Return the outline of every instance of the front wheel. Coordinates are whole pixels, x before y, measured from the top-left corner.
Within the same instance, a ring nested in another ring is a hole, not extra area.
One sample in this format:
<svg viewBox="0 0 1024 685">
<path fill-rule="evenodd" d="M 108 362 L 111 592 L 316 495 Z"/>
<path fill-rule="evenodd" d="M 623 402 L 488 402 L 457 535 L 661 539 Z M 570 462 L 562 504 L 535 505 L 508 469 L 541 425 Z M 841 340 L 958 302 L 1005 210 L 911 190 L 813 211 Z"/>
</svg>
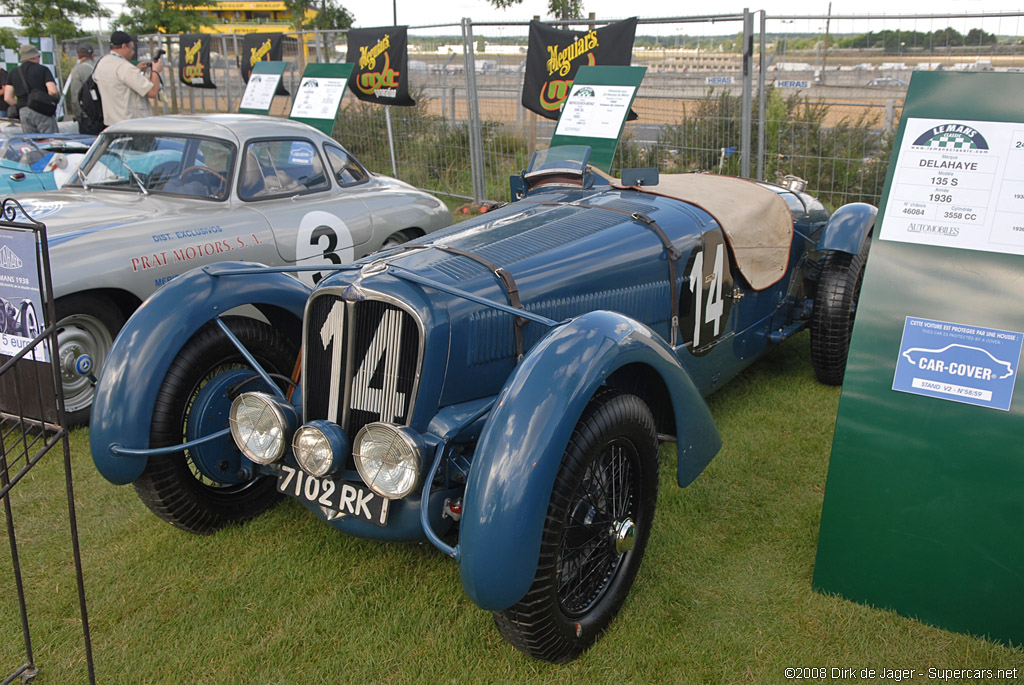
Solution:
<svg viewBox="0 0 1024 685">
<path fill-rule="evenodd" d="M 819 382 L 829 385 L 841 385 L 845 376 L 846 364 L 867 254 L 866 245 L 859 254 L 853 255 L 841 252 L 829 252 L 824 259 L 813 308 L 811 323 L 811 354 L 812 366 Z"/>
<path fill-rule="evenodd" d="M 530 590 L 514 607 L 493 613 L 499 631 L 512 645 L 536 658 L 553 662 L 571 661 L 591 645 L 607 627 L 621 607 L 639 569 L 652 526 L 658 488 L 658 461 L 655 425 L 650 410 L 638 397 L 604 389 L 591 401 L 574 430 L 555 481 L 545 521 L 537 572 Z"/>
<path fill-rule="evenodd" d="M 151 456 L 142 474 L 133 484 L 144 504 L 159 517 L 175 526 L 197 534 L 209 534 L 226 525 L 246 521 L 265 511 L 280 499 L 273 479 L 253 473 L 228 435 L 213 442 L 168 455 Z M 213 321 L 195 333 L 177 355 L 161 384 L 151 421 L 150 447 L 172 446 L 210 434 L 226 427 L 231 402 L 241 392 L 267 389 L 236 348 Z M 284 334 L 265 323 L 245 318 L 226 319 L 232 332 L 272 377 L 287 378 L 295 363 L 297 348 Z"/>
<path fill-rule="evenodd" d="M 116 336 L 125 323 L 125 316 L 113 301 L 101 295 L 76 294 L 58 299 L 55 304 L 57 323 L 58 354 L 67 424 L 70 428 L 88 423 L 97 377 Z"/>
</svg>

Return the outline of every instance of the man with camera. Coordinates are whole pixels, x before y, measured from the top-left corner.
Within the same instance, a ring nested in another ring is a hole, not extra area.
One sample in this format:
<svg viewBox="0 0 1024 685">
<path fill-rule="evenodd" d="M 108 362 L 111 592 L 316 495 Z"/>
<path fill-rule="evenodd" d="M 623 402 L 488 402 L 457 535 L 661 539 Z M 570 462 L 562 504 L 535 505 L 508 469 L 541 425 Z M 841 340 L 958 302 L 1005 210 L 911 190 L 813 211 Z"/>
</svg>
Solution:
<svg viewBox="0 0 1024 685">
<path fill-rule="evenodd" d="M 57 133 L 58 129 L 55 113 L 59 97 L 57 88 L 52 72 L 40 63 L 40 51 L 31 44 L 20 45 L 19 51 L 22 63 L 8 74 L 8 79 L 3 91 L 4 99 L 9 106 L 17 105 L 22 131 L 26 133 Z"/>
<path fill-rule="evenodd" d="M 129 61 L 135 54 L 134 38 L 122 31 L 113 31 L 110 40 L 111 52 L 98 61 L 93 72 L 93 79 L 97 85 L 102 103 L 105 125 L 110 125 L 123 120 L 151 116 L 153 112 L 149 99 L 157 97 L 161 85 L 160 76 L 163 66 L 159 58 L 155 61 L 141 63 L 136 66 Z"/>
</svg>

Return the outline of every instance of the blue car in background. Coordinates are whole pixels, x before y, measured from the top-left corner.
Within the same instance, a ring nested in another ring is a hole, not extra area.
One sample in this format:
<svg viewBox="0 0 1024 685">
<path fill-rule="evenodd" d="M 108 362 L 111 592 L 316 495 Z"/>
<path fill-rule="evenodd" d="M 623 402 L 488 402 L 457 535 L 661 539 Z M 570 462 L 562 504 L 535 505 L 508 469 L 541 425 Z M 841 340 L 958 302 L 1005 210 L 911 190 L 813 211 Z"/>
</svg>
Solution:
<svg viewBox="0 0 1024 685">
<path fill-rule="evenodd" d="M 18 193 L 57 189 L 74 174 L 76 169 L 95 139 L 95 135 L 75 134 L 36 134 L 14 133 L 0 139 L 0 194 L 9 195 Z"/>
<path fill-rule="evenodd" d="M 704 398 L 778 344 L 810 327 L 812 365 L 822 383 L 841 383 L 876 208 L 857 202 L 831 212 L 802 190 L 719 176 L 633 171 L 613 180 L 588 166 L 589 147 L 569 146 L 538 152 L 525 172 L 513 178 L 513 202 L 478 217 L 337 267 L 311 289 L 280 269 L 235 260 L 191 270 L 156 292 L 128 321 L 114 343 L 98 380 L 90 430 L 92 457 L 102 475 L 115 484 L 132 483 L 146 507 L 179 529 L 202 534 L 252 518 L 283 497 L 295 499 L 336 530 L 365 538 L 429 542 L 459 564 L 463 589 L 478 607 L 492 612 L 499 632 L 515 647 L 539 659 L 560 662 L 574 658 L 595 641 L 618 612 L 638 572 L 655 517 L 661 442 L 670 443 L 679 487 L 691 484 L 720 449 L 720 438 Z M 256 307 L 259 317 L 244 314 L 241 306 Z"/>
</svg>

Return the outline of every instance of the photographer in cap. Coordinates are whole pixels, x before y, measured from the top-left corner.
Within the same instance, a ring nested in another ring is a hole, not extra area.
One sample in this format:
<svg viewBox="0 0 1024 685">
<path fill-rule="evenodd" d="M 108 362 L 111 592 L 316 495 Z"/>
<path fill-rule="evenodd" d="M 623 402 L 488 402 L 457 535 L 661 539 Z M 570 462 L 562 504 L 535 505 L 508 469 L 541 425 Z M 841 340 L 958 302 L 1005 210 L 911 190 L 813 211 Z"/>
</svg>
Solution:
<svg viewBox="0 0 1024 685">
<path fill-rule="evenodd" d="M 22 63 L 8 74 L 7 83 L 4 87 L 4 100 L 11 106 L 17 104 L 22 131 L 26 133 L 57 133 L 58 128 L 55 116 L 56 105 L 59 99 L 57 87 L 52 74 L 49 69 L 40 64 L 40 51 L 31 44 L 20 45 L 19 51 Z"/>
<path fill-rule="evenodd" d="M 160 60 L 133 65 L 129 60 L 135 55 L 135 43 L 133 37 L 122 31 L 114 31 L 110 37 L 111 52 L 98 61 L 93 72 L 93 78 L 97 85 L 102 102 L 105 126 L 129 119 L 152 116 L 152 108 L 148 99 L 157 97 L 161 85 L 160 76 L 163 66 Z"/>
</svg>

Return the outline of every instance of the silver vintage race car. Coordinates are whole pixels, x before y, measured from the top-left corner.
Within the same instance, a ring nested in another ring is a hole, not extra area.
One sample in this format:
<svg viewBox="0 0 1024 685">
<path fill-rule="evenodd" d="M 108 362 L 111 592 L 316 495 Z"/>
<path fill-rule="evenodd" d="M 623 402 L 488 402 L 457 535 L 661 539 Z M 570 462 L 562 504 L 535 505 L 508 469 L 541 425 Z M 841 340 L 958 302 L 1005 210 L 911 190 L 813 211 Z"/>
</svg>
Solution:
<svg viewBox="0 0 1024 685">
<path fill-rule="evenodd" d="M 59 355 L 67 412 L 73 426 L 87 421 L 96 376 L 115 337 L 129 315 L 158 287 L 195 266 L 226 260 L 245 260 L 272 265 L 343 264 L 385 247 L 393 246 L 451 224 L 451 214 L 442 201 L 399 181 L 369 173 L 335 140 L 304 124 L 277 118 L 247 115 L 218 115 L 152 117 L 122 122 L 107 129 L 96 142 L 74 178 L 59 190 L 17 196 L 29 217 L 46 224 L 59 326 Z M 311 286 L 320 280 L 321 274 L 314 269 L 297 275 Z"/>
</svg>

